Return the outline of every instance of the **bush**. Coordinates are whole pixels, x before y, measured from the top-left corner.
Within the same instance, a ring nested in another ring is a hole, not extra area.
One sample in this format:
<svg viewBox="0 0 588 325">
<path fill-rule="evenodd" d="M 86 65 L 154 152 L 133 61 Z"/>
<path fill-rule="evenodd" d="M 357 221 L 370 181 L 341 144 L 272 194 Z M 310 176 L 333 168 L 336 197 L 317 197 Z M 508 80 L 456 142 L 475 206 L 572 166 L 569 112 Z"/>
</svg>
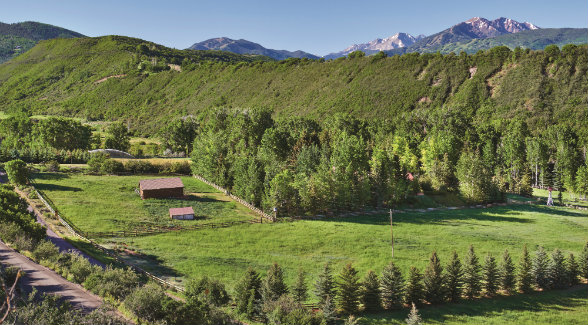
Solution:
<svg viewBox="0 0 588 325">
<path fill-rule="evenodd" d="M 191 173 L 191 168 L 189 162 L 185 161 L 180 161 L 178 162 L 166 163 L 161 165 L 160 173 L 169 174 L 173 174 L 190 175 Z"/>
<path fill-rule="evenodd" d="M 106 159 L 102 164 L 99 170 L 103 173 L 113 175 L 122 173 L 125 169 L 123 163 L 120 162 L 112 159 Z"/>
<path fill-rule="evenodd" d="M 16 250 L 21 251 L 31 251 L 33 250 L 35 245 L 33 241 L 30 237 L 25 234 L 17 235 L 13 242 L 13 245 Z"/>
<path fill-rule="evenodd" d="M 322 321 L 320 315 L 316 315 L 302 306 L 301 304 L 297 302 L 291 297 L 287 295 L 283 295 L 277 300 L 267 302 L 264 306 L 264 311 L 267 316 L 268 322 L 269 324 L 292 325 L 304 324 L 313 325 L 319 325 Z"/>
<path fill-rule="evenodd" d="M 45 163 L 45 167 L 46 171 L 51 172 L 59 172 L 60 170 L 60 166 L 59 162 L 55 160 L 52 160 Z"/>
<path fill-rule="evenodd" d="M 84 282 L 84 287 L 101 296 L 105 297 L 109 296 L 119 300 L 124 299 L 136 286 L 139 279 L 136 273 L 132 270 L 130 268 L 124 269 L 113 268 L 109 266 L 103 271 L 91 273 Z"/>
<path fill-rule="evenodd" d="M 201 280 L 197 281 L 193 280 L 188 281 L 185 293 L 187 297 L 198 299 L 207 303 L 211 305 L 218 306 L 226 305 L 229 302 L 230 298 L 225 288 L 224 284 L 215 279 L 211 279 L 205 276 Z"/>
<path fill-rule="evenodd" d="M 153 283 L 149 283 L 143 286 L 135 288 L 127 297 L 124 302 L 125 306 L 139 318 L 152 322 L 161 320 L 165 317 L 164 306 L 164 301 L 167 297 L 163 289 L 158 285 Z"/>
<path fill-rule="evenodd" d="M 139 174 L 158 173 L 159 171 L 158 167 L 148 161 L 144 160 L 127 160 L 124 164 L 125 170 L 130 173 L 135 174 Z"/>
<path fill-rule="evenodd" d="M 40 261 L 45 260 L 53 262 L 57 261 L 59 257 L 59 249 L 51 242 L 47 240 L 42 240 L 37 246 L 33 252 L 33 257 L 34 255 L 35 260 Z"/>
<path fill-rule="evenodd" d="M 28 170 L 25 162 L 19 159 L 15 160 L 12 160 L 5 163 L 5 169 L 8 176 L 9 181 L 14 184 L 21 185 L 25 185 L 28 180 L 29 171 Z"/>
<path fill-rule="evenodd" d="M 96 267 L 91 264 L 86 258 L 76 253 L 70 253 L 71 257 L 71 261 L 69 269 L 70 274 L 73 276 L 73 281 L 77 283 L 83 283 L 90 274 L 97 271 Z"/>
<path fill-rule="evenodd" d="M 102 152 L 98 152 L 98 153 L 93 154 L 91 158 L 87 161 L 88 166 L 88 170 L 92 173 L 98 173 L 101 171 L 102 165 L 109 158 L 108 154 Z"/>
</svg>

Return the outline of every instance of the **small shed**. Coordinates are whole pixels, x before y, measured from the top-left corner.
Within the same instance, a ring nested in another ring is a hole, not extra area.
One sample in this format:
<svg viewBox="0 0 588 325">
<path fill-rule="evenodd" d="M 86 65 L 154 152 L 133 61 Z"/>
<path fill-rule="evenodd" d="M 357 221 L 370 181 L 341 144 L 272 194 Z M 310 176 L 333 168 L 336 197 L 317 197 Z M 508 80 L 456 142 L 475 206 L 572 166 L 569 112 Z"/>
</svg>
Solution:
<svg viewBox="0 0 588 325">
<path fill-rule="evenodd" d="M 194 218 L 194 212 L 192 207 L 184 207 L 180 208 L 170 208 L 169 211 L 170 217 L 171 219 L 184 220 L 193 220 Z"/>
<path fill-rule="evenodd" d="M 139 183 L 139 192 L 142 199 L 155 198 L 179 198 L 184 196 L 184 186 L 181 179 L 178 177 L 174 178 L 165 178 L 155 179 L 141 180 Z"/>
</svg>

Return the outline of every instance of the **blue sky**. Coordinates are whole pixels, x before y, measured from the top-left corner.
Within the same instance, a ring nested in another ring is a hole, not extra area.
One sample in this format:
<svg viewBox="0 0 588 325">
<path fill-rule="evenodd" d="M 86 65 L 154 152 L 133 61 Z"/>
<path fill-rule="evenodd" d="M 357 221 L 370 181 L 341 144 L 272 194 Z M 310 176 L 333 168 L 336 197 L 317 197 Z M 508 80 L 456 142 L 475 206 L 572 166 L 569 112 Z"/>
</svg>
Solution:
<svg viewBox="0 0 588 325">
<path fill-rule="evenodd" d="M 450 0 L 398 1 L 394 0 L 350 1 L 279 1 L 257 0 L 238 1 L 234 0 L 200 1 L 175 0 L 155 1 L 102 0 L 98 1 L 74 0 L 20 0 L 15 1 L 1 1 L 0 21 L 7 23 L 31 20 L 61 26 L 89 36 L 116 34 L 141 38 L 168 46 L 182 49 L 209 38 L 224 36 L 236 39 L 243 38 L 273 49 L 302 50 L 319 55 L 339 51 L 352 44 L 389 36 L 399 32 L 429 35 L 475 16 L 491 19 L 506 17 L 521 21 L 529 21 L 542 28 L 559 27 L 587 27 L 588 0 L 566 0 L 562 1 L 544 0 Z"/>
</svg>

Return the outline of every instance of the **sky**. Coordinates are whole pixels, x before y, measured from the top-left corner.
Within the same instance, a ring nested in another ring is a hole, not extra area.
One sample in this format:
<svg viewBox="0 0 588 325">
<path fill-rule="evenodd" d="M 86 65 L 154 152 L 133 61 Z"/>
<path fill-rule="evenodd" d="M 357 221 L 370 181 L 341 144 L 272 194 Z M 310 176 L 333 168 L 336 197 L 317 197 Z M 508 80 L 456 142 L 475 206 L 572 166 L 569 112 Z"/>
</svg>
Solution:
<svg viewBox="0 0 588 325">
<path fill-rule="evenodd" d="M 162 1 L 98 0 L 21 0 L 15 1 L 1 0 L 0 22 L 11 23 L 26 21 L 36 21 L 59 26 L 90 36 L 117 35 L 136 37 L 174 48 L 183 49 L 206 39 L 223 36 L 235 39 L 245 39 L 258 43 L 267 48 L 306 51 L 320 56 L 339 51 L 353 44 L 367 42 L 377 38 L 384 38 L 400 32 L 429 35 L 476 16 L 492 20 L 503 16 L 522 22 L 527 21 L 543 28 L 573 27 L 578 28 L 587 28 L 588 0 L 566 0 L 562 1 L 544 0 L 410 0 L 333 1 L 225 0 L 209 1 L 167 0 Z"/>
</svg>

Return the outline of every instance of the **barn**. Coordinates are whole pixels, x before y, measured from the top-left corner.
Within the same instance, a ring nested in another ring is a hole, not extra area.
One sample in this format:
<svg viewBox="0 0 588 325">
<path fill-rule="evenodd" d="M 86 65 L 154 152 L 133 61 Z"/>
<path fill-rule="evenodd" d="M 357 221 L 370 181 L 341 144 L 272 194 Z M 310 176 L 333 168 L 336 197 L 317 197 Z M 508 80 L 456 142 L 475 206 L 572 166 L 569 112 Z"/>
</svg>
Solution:
<svg viewBox="0 0 588 325">
<path fill-rule="evenodd" d="M 141 180 L 139 183 L 139 192 L 142 199 L 155 198 L 178 198 L 184 196 L 183 189 L 184 191 L 184 186 L 181 179 L 178 177 L 174 178 L 165 178 L 155 179 Z"/>
<path fill-rule="evenodd" d="M 194 218 L 194 212 L 192 207 L 185 207 L 181 208 L 170 208 L 169 210 L 169 214 L 171 219 L 184 220 L 193 220 Z"/>
</svg>

